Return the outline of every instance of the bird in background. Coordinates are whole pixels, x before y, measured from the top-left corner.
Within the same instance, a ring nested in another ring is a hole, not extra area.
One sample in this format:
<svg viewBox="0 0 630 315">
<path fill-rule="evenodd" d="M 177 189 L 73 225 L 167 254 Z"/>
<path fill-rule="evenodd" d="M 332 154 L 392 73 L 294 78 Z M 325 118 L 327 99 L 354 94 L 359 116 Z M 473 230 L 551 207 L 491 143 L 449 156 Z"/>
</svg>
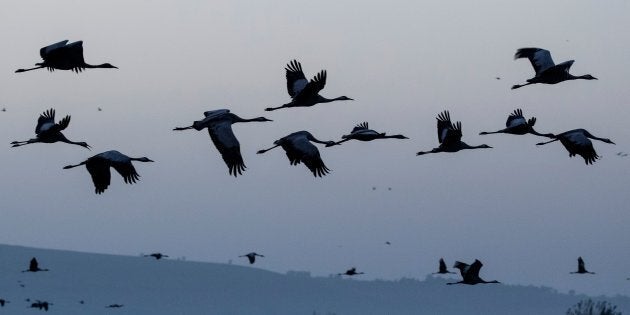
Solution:
<svg viewBox="0 0 630 315">
<path fill-rule="evenodd" d="M 358 272 L 356 271 L 356 267 L 353 267 L 347 270 L 343 273 L 339 273 L 336 275 L 343 276 L 341 275 L 353 276 L 357 275 L 364 274 L 364 272 Z"/>
<path fill-rule="evenodd" d="M 155 162 L 146 157 L 136 158 L 132 158 L 117 151 L 112 150 L 97 154 L 78 164 L 74 165 L 68 165 L 62 168 L 65 169 L 70 169 L 78 166 L 85 165 L 90 174 L 95 187 L 95 194 L 101 194 L 106 190 L 110 184 L 111 175 L 110 171 L 110 167 L 113 167 L 123 178 L 125 183 L 132 184 L 139 180 L 139 175 L 136 171 L 131 161 L 148 162 Z"/>
<path fill-rule="evenodd" d="M 284 149 L 291 165 L 296 165 L 302 162 L 308 167 L 315 177 L 320 177 L 324 176 L 330 172 L 324 163 L 316 146 L 310 142 L 314 142 L 327 145 L 333 145 L 335 141 L 321 141 L 317 139 L 310 133 L 306 131 L 298 131 L 275 141 L 273 146 L 267 149 L 259 150 L 256 154 L 262 154 L 270 150 L 280 146 Z"/>
<path fill-rule="evenodd" d="M 119 304 L 111 304 L 105 307 L 108 308 L 120 308 L 124 306 L 125 305 Z"/>
<path fill-rule="evenodd" d="M 238 256 L 241 257 L 247 257 L 249 261 L 250 264 L 254 264 L 256 260 L 256 257 L 266 257 L 263 255 L 261 255 L 255 252 L 250 252 L 250 253 L 243 255 Z"/>
<path fill-rule="evenodd" d="M 583 157 L 586 164 L 593 164 L 599 157 L 594 149 L 593 144 L 588 138 L 611 144 L 616 144 L 609 139 L 605 138 L 601 138 L 594 136 L 584 129 L 575 129 L 552 136 L 553 140 L 545 142 L 537 143 L 537 145 L 544 145 L 559 140 L 569 153 L 570 158 L 576 155 L 579 155 Z"/>
<path fill-rule="evenodd" d="M 303 72 L 301 64 L 296 59 L 287 64 L 286 71 L 287 89 L 292 101 L 279 107 L 271 107 L 264 109 L 267 111 L 271 111 L 283 108 L 298 107 L 309 107 L 319 103 L 325 103 L 344 100 L 354 100 L 346 96 L 342 96 L 331 99 L 325 98 L 318 93 L 325 87 L 327 75 L 326 70 L 322 70 L 309 81 L 308 82 Z"/>
<path fill-rule="evenodd" d="M 145 257 L 152 257 L 156 259 L 157 260 L 159 260 L 163 258 L 168 258 L 169 256 L 158 252 L 157 253 L 153 253 L 148 255 L 142 255 Z"/>
<path fill-rule="evenodd" d="M 456 261 L 453 267 L 459 269 L 463 280 L 453 283 L 447 283 L 447 285 L 460 284 L 474 285 L 478 284 L 501 283 L 495 280 L 490 281 L 486 281 L 479 277 L 480 268 L 484 265 L 480 261 L 476 259 L 471 265 L 458 261 Z"/>
<path fill-rule="evenodd" d="M 71 117 L 69 114 L 55 124 L 55 110 L 52 108 L 46 111 L 45 111 L 39 116 L 35 131 L 37 137 L 24 141 L 11 141 L 12 147 L 17 147 L 34 143 L 48 143 L 63 142 L 75 145 L 78 145 L 85 148 L 90 149 L 90 146 L 85 142 L 75 142 L 66 138 L 61 131 L 66 129 L 69 125 Z"/>
<path fill-rule="evenodd" d="M 550 133 L 546 134 L 542 134 L 537 132 L 533 128 L 536 122 L 536 118 L 532 117 L 527 121 L 524 116 L 521 109 L 516 109 L 513 113 L 509 114 L 506 123 L 506 128 L 497 131 L 491 132 L 480 132 L 479 135 L 483 135 L 501 133 L 518 135 L 531 134 L 551 138 L 555 136 Z"/>
<path fill-rule="evenodd" d="M 234 176 L 241 175 L 246 168 L 241 154 L 239 142 L 232 130 L 232 124 L 244 122 L 264 122 L 273 121 L 263 117 L 258 117 L 250 119 L 244 119 L 232 113 L 226 109 L 221 109 L 217 110 L 209 111 L 204 112 L 205 119 L 198 121 L 194 121 L 192 125 L 187 127 L 177 127 L 172 130 L 178 131 L 192 129 L 199 131 L 207 127 L 211 139 L 221 155 L 229 170 L 229 174 Z"/>
<path fill-rule="evenodd" d="M 570 272 L 570 274 L 595 274 L 594 272 L 590 272 L 586 270 L 584 261 L 581 256 L 579 257 L 578 258 L 578 270 L 574 272 Z"/>
<path fill-rule="evenodd" d="M 437 127 L 438 139 L 440 144 L 439 147 L 435 148 L 430 151 L 421 151 L 416 154 L 418 155 L 422 155 L 430 153 L 447 152 L 457 152 L 461 150 L 469 149 L 492 148 L 492 147 L 485 144 L 475 146 L 471 146 L 462 141 L 461 142 L 462 135 L 461 122 L 452 123 L 450 119 L 450 115 L 448 111 L 444 111 L 437 116 Z"/>
<path fill-rule="evenodd" d="M 46 301 L 35 300 L 37 301 L 35 302 L 33 302 L 30 307 L 31 308 L 39 308 L 37 309 L 48 311 L 50 305 L 52 305 L 54 304 Z"/>
<path fill-rule="evenodd" d="M 39 268 L 39 264 L 36 258 L 34 257 L 30 260 L 29 264 L 29 268 L 21 272 L 36 272 L 45 271 L 49 271 L 49 269 L 45 269 Z"/>
<path fill-rule="evenodd" d="M 6 303 L 10 303 L 10 301 L 3 299 L 0 298 L 0 307 L 4 307 Z"/>
<path fill-rule="evenodd" d="M 396 135 L 386 135 L 386 133 L 379 133 L 373 130 L 368 128 L 368 122 L 364 122 L 355 126 L 349 134 L 342 136 L 342 140 L 334 143 L 335 144 L 326 144 L 327 147 L 334 145 L 338 145 L 349 140 L 370 141 L 378 139 L 385 139 L 389 138 L 400 139 L 408 139 L 406 136 L 398 134 Z"/>
<path fill-rule="evenodd" d="M 443 258 L 440 258 L 439 263 L 439 268 L 438 272 L 434 272 L 433 274 L 455 274 L 455 272 L 452 272 L 448 271 L 447 266 Z"/>
<path fill-rule="evenodd" d="M 514 56 L 514 60 L 521 58 L 528 58 L 532 65 L 536 73 L 534 77 L 526 80 L 527 83 L 519 85 L 513 85 L 511 89 L 516 89 L 527 85 L 539 83 L 550 84 L 554 84 L 568 80 L 584 79 L 585 80 L 596 80 L 598 79 L 589 74 L 579 76 L 575 76 L 569 73 L 570 68 L 574 62 L 574 60 L 570 60 L 556 65 L 552 60 L 550 52 L 547 50 L 539 48 L 519 48 Z"/>
<path fill-rule="evenodd" d="M 27 69 L 19 69 L 14 72 L 19 73 L 43 68 L 47 68 L 51 72 L 55 70 L 71 70 L 77 73 L 89 68 L 118 68 L 108 63 L 104 63 L 99 65 L 93 65 L 85 63 L 83 55 L 83 42 L 79 41 L 68 44 L 68 39 L 45 47 L 40 49 L 40 55 L 44 62 L 36 63 L 36 67 Z"/>
</svg>

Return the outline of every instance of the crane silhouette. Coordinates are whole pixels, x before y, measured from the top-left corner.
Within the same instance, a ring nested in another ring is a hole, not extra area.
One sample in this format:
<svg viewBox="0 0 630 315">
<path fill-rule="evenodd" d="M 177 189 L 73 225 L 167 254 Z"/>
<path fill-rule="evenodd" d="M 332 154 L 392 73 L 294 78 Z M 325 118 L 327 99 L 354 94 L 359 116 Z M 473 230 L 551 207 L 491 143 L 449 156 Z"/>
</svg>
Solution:
<svg viewBox="0 0 630 315">
<path fill-rule="evenodd" d="M 584 261 L 581 256 L 577 258 L 578 262 L 578 270 L 574 272 L 570 272 L 570 274 L 595 274 L 594 272 L 590 272 L 586 270 Z"/>
<path fill-rule="evenodd" d="M 120 308 L 124 306 L 123 304 L 111 304 L 107 306 L 105 307 L 107 308 Z"/>
<path fill-rule="evenodd" d="M 69 114 L 56 124 L 55 121 L 55 110 L 51 108 L 50 110 L 45 111 L 39 116 L 35 131 L 37 137 L 24 141 L 11 141 L 12 147 L 17 147 L 33 143 L 48 143 L 63 142 L 81 146 L 90 150 L 90 146 L 85 142 L 76 142 L 68 140 L 61 131 L 66 129 L 69 125 L 71 116 Z"/>
<path fill-rule="evenodd" d="M 533 128 L 536 122 L 536 118 L 532 117 L 527 121 L 524 116 L 521 109 L 517 109 L 508 116 L 506 123 L 506 128 L 497 131 L 491 132 L 481 132 L 478 134 L 483 135 L 501 133 L 511 134 L 518 135 L 531 134 L 551 138 L 555 136 L 551 133 L 547 134 L 542 134 L 537 132 Z"/>
<path fill-rule="evenodd" d="M 262 122 L 273 121 L 263 117 L 258 117 L 250 119 L 244 119 L 232 113 L 226 109 L 208 111 L 204 112 L 205 119 L 198 121 L 194 121 L 192 125 L 187 127 L 177 127 L 172 130 L 178 131 L 192 129 L 199 131 L 207 127 L 210 136 L 215 146 L 219 151 L 229 170 L 229 174 L 235 177 L 242 174 L 246 167 L 243 160 L 240 150 L 240 144 L 232 130 L 232 124 L 243 122 Z"/>
<path fill-rule="evenodd" d="M 46 301 L 35 300 L 37 301 L 32 303 L 31 304 L 30 308 L 37 308 L 40 310 L 44 309 L 42 310 L 48 311 L 50 305 L 53 305 L 53 303 L 50 303 Z"/>
<path fill-rule="evenodd" d="M 478 284 L 497 283 L 501 283 L 495 280 L 490 281 L 486 281 L 479 277 L 479 271 L 483 265 L 480 261 L 476 259 L 471 265 L 458 261 L 456 261 L 453 267 L 459 269 L 463 280 L 453 283 L 447 283 L 447 285 L 460 284 L 474 285 Z"/>
<path fill-rule="evenodd" d="M 434 272 L 433 274 L 455 274 L 455 272 L 452 272 L 448 271 L 447 266 L 443 258 L 440 258 L 439 263 L 439 268 L 438 272 Z"/>
<path fill-rule="evenodd" d="M 146 157 L 136 158 L 129 157 L 115 150 L 111 150 L 97 154 L 78 164 L 74 165 L 67 165 L 62 169 L 68 169 L 83 165 L 85 165 L 92 178 L 95 188 L 95 193 L 100 194 L 104 192 L 110 184 L 111 175 L 110 171 L 110 167 L 113 167 L 123 178 L 125 183 L 132 184 L 139 180 L 139 175 L 136 171 L 131 161 L 148 162 L 154 162 Z"/>
<path fill-rule="evenodd" d="M 157 252 L 159 253 L 154 253 L 147 255 L 142 255 L 145 257 L 152 257 L 156 259 L 157 260 L 159 260 L 163 258 L 167 258 L 170 256 Z"/>
<path fill-rule="evenodd" d="M 292 99 L 291 102 L 278 107 L 271 107 L 264 109 L 267 111 L 271 111 L 283 108 L 298 107 L 309 107 L 319 103 L 325 103 L 343 100 L 353 100 L 353 99 L 345 96 L 329 99 L 318 94 L 325 87 L 327 75 L 326 70 L 322 70 L 309 81 L 308 82 L 303 72 L 301 64 L 296 59 L 287 64 L 286 71 L 287 87 L 288 93 Z"/>
<path fill-rule="evenodd" d="M 92 65 L 85 63 L 83 55 L 83 42 L 79 41 L 68 44 L 68 39 L 45 47 L 40 49 L 40 55 L 44 62 L 36 63 L 36 67 L 27 69 L 19 69 L 14 72 L 19 73 L 43 68 L 47 68 L 51 72 L 55 70 L 71 70 L 77 73 L 89 68 L 118 68 L 108 63 L 104 63 L 99 65 Z"/>
<path fill-rule="evenodd" d="M 0 307 L 4 307 L 6 303 L 10 303 L 10 301 L 3 299 L 0 298 Z"/>
<path fill-rule="evenodd" d="M 584 158 L 586 165 L 591 164 L 596 161 L 599 157 L 594 149 L 593 145 L 589 138 L 601 141 L 607 143 L 616 144 L 609 139 L 605 138 L 601 138 L 594 136 L 584 129 L 576 129 L 568 131 L 552 136 L 553 140 L 545 142 L 537 143 L 537 145 L 544 145 L 559 140 L 569 153 L 569 156 L 572 157 L 576 155 L 580 155 Z"/>
<path fill-rule="evenodd" d="M 21 272 L 37 272 L 44 271 L 48 271 L 50 270 L 46 269 L 39 268 L 39 264 L 36 258 L 34 257 L 30 260 L 29 264 L 29 268 Z"/>
<path fill-rule="evenodd" d="M 519 48 L 514 56 L 514 59 L 524 58 L 528 58 L 532 65 L 536 73 L 533 78 L 526 80 L 527 83 L 519 85 L 513 85 L 511 89 L 516 89 L 527 85 L 539 83 L 550 84 L 554 84 L 568 80 L 584 79 L 585 80 L 596 80 L 598 79 L 589 74 L 579 76 L 575 76 L 569 73 L 570 68 L 574 62 L 574 60 L 570 60 L 556 65 L 552 60 L 550 52 L 547 50 L 539 48 Z"/>
<path fill-rule="evenodd" d="M 355 126 L 349 134 L 341 136 L 343 140 L 334 143 L 334 145 L 338 145 L 346 141 L 353 140 L 366 141 L 370 141 L 378 139 L 385 139 L 389 138 L 400 139 L 408 139 L 406 136 L 398 134 L 399 135 L 386 135 L 386 133 L 379 133 L 369 128 L 368 124 L 366 121 Z M 327 144 L 326 146 L 332 146 Z"/>
<path fill-rule="evenodd" d="M 438 139 L 440 144 L 439 147 L 435 148 L 430 151 L 421 151 L 416 154 L 418 155 L 422 155 L 430 153 L 447 152 L 455 152 L 466 149 L 493 148 L 485 144 L 477 146 L 471 146 L 460 140 L 462 137 L 461 122 L 452 123 L 450 119 L 450 115 L 448 111 L 444 111 L 437 116 L 437 125 Z"/>
<path fill-rule="evenodd" d="M 356 267 L 353 267 L 347 270 L 343 273 L 339 273 L 336 275 L 343 276 L 341 275 L 353 276 L 357 275 L 364 274 L 364 272 L 358 272 L 356 271 Z"/>
<path fill-rule="evenodd" d="M 334 141 L 321 141 L 317 139 L 310 133 L 306 131 L 298 131 L 275 141 L 273 146 L 267 149 L 259 150 L 256 154 L 262 154 L 270 150 L 280 146 L 284 149 L 291 165 L 296 165 L 302 162 L 308 167 L 315 177 L 323 177 L 331 171 L 328 169 L 321 158 L 317 147 L 311 143 L 311 141 L 322 144 L 330 145 L 334 144 Z"/>
<path fill-rule="evenodd" d="M 263 255 L 261 255 L 255 252 L 250 252 L 250 253 L 243 255 L 238 256 L 241 257 L 247 257 L 249 261 L 250 264 L 254 264 L 256 260 L 256 257 L 266 257 Z"/>
</svg>

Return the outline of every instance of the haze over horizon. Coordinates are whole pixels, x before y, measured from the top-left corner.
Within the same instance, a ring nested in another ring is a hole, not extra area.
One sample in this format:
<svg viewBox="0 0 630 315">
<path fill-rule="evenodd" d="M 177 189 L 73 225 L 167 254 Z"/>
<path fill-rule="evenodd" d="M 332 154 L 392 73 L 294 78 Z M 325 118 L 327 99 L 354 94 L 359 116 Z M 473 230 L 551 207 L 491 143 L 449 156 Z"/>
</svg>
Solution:
<svg viewBox="0 0 630 315">
<path fill-rule="evenodd" d="M 622 262 L 630 260 L 629 159 L 616 156 L 617 152 L 629 152 L 628 101 L 630 94 L 627 85 L 630 44 L 622 39 L 630 27 L 628 2 L 563 1 L 559 2 L 439 1 L 380 3 L 321 1 L 212 1 L 112 1 L 104 2 L 8 0 L 0 14 L 0 36 L 5 39 L 4 57 L 0 65 L 0 109 L 0 133 L 7 147 L 0 151 L 0 189 L 3 193 L 0 243 L 125 255 L 157 251 L 191 260 L 248 264 L 237 256 L 254 250 L 265 255 L 255 266 L 272 271 L 307 270 L 318 276 L 342 272 L 352 265 L 366 272 L 365 279 L 421 278 L 434 271 L 441 256 L 448 262 L 483 260 L 482 277 L 510 284 L 535 285 L 587 293 L 630 296 L 630 283 Z M 315 179 L 303 165 L 291 167 L 281 149 L 259 156 L 254 153 L 293 131 L 308 130 L 321 140 L 337 140 L 363 120 L 378 131 L 409 136 L 409 140 L 352 141 L 330 148 L 317 145 L 331 175 Z M 498 135 L 478 136 L 478 132 L 502 129 L 508 114 L 520 107 L 526 117 L 537 117 L 536 129 L 543 133 L 583 128 L 600 137 L 611 138 L 617 145 L 593 142 L 601 159 L 588 167 L 580 157 L 571 158 L 559 143 L 535 147 L 542 137 Z M 263 115 L 274 122 L 233 125 L 248 170 L 236 179 L 228 175 L 227 168 L 205 131 L 172 132 L 172 128 L 201 119 L 205 110 L 227 108 L 244 119 Z M 106 193 L 96 195 L 86 168 L 63 170 L 64 165 L 78 163 L 95 154 L 113 148 L 131 156 L 147 156 L 157 162 L 135 165 L 142 179 L 135 185 L 126 185 L 116 173 Z M 264 108 L 288 103 L 284 67 L 292 59 L 300 60 L 308 79 L 324 68 L 328 74 L 324 97 L 349 96 L 356 100 L 268 112 Z M 509 89 L 534 75 L 527 59 L 512 60 L 515 50 L 524 46 L 549 49 L 556 63 L 574 59 L 572 74 L 593 74 L 598 81 L 576 81 Z M 96 69 L 77 74 L 68 71 L 13 73 L 40 61 L 39 48 L 64 40 L 83 40 L 86 63 L 111 63 L 120 69 Z M 53 106 L 58 117 L 73 116 L 66 137 L 90 143 L 92 151 L 64 144 L 36 144 L 10 149 L 9 141 L 31 139 L 38 115 Z M 493 149 L 415 156 L 418 151 L 437 147 L 435 116 L 446 108 L 454 121 L 462 121 L 463 141 L 473 145 L 488 143 Z M 571 275 L 579 255 L 596 275 Z"/>
</svg>

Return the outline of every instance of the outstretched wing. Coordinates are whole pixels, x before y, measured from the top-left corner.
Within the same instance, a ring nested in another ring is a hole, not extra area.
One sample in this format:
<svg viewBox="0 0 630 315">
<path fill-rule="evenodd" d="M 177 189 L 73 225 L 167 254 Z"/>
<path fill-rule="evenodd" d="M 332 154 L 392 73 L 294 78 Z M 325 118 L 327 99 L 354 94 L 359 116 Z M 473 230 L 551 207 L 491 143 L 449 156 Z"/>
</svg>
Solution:
<svg viewBox="0 0 630 315">
<path fill-rule="evenodd" d="M 44 47 L 40 49 L 40 55 L 43 60 L 47 60 L 47 59 L 51 52 L 58 49 L 63 47 L 67 44 L 68 40 L 64 40 L 57 43 Z"/>
<path fill-rule="evenodd" d="M 320 177 L 324 176 L 330 172 L 322 160 L 317 147 L 305 138 L 301 138 L 290 142 L 292 143 L 283 146 L 292 165 L 296 165 L 302 162 L 308 167 L 315 177 Z"/>
<path fill-rule="evenodd" d="M 439 263 L 439 272 L 442 273 L 446 273 L 447 271 L 447 267 L 445 262 L 443 258 L 440 258 Z"/>
<path fill-rule="evenodd" d="M 66 54 L 67 62 L 78 68 L 81 68 L 85 64 L 84 60 L 83 53 L 82 41 L 78 41 L 67 45 L 64 48 Z"/>
<path fill-rule="evenodd" d="M 367 122 L 364 122 L 357 125 L 352 129 L 351 133 L 353 133 L 361 131 L 367 130 L 369 129 L 368 124 Z"/>
<path fill-rule="evenodd" d="M 221 116 L 230 112 L 230 110 L 226 109 L 219 109 L 217 110 L 213 110 L 204 112 L 204 116 L 209 119 L 212 119 L 217 118 Z"/>
<path fill-rule="evenodd" d="M 230 122 L 221 122 L 223 123 L 214 124 L 208 128 L 209 134 L 215 146 L 220 153 L 229 170 L 229 174 L 234 176 L 241 175 L 246 168 L 240 150 L 240 145 L 232 130 Z"/>
<path fill-rule="evenodd" d="M 526 124 L 526 120 L 523 116 L 522 111 L 521 109 L 516 109 L 513 113 L 508 116 L 506 123 L 506 127 L 510 128 L 513 127 Z"/>
<path fill-rule="evenodd" d="M 459 269 L 462 277 L 465 278 L 468 271 L 470 267 L 471 266 L 467 264 L 459 261 L 456 261 L 454 264 L 453 268 Z"/>
<path fill-rule="evenodd" d="M 316 96 L 325 86 L 326 82 L 327 74 L 325 70 L 322 70 L 311 79 L 301 92 L 301 93 L 295 97 L 301 97 L 308 98 Z"/>
<path fill-rule="evenodd" d="M 119 162 L 115 161 L 110 164 L 123 178 L 125 183 L 132 184 L 139 180 L 139 175 L 135 169 L 131 161 L 127 160 L 129 161 L 123 162 Z"/>
<path fill-rule="evenodd" d="M 292 60 L 285 69 L 286 73 L 287 86 L 288 94 L 293 98 L 300 94 L 305 87 L 308 83 L 308 82 L 302 70 L 301 64 L 296 60 Z"/>
<path fill-rule="evenodd" d="M 461 121 L 453 124 L 450 119 L 450 114 L 447 110 L 438 115 L 437 120 L 437 125 L 438 137 L 439 143 L 444 145 L 461 141 L 462 134 L 461 129 Z"/>
<path fill-rule="evenodd" d="M 515 59 L 522 58 L 528 58 L 532 65 L 535 71 L 537 76 L 541 73 L 555 65 L 552 59 L 550 52 L 547 50 L 539 48 L 521 48 L 517 50 L 514 56 Z"/>
<path fill-rule="evenodd" d="M 37 134 L 39 134 L 44 131 L 48 130 L 54 126 L 55 125 L 54 121 L 55 117 L 55 110 L 51 108 L 50 110 L 45 111 L 39 116 L 38 121 L 35 132 Z"/>
<path fill-rule="evenodd" d="M 91 176 L 93 182 L 95 187 L 95 193 L 100 194 L 104 192 L 110 184 L 111 175 L 108 162 L 101 158 L 97 157 L 89 158 L 86 163 L 86 167 Z"/>
<path fill-rule="evenodd" d="M 476 259 L 470 266 L 470 268 L 469 268 L 465 278 L 471 279 L 472 280 L 476 280 L 479 278 L 479 274 L 480 270 L 483 265 L 480 261 Z"/>
</svg>

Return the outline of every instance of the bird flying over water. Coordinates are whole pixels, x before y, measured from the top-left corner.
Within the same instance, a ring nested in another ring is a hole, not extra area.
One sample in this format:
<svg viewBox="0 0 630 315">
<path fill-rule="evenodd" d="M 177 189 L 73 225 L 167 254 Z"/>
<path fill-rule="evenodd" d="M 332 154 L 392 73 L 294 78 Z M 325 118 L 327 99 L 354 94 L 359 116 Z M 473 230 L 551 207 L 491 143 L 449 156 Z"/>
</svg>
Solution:
<svg viewBox="0 0 630 315">
<path fill-rule="evenodd" d="M 483 135 L 501 133 L 518 135 L 531 134 L 539 136 L 547 137 L 552 138 L 554 135 L 550 133 L 548 134 L 541 134 L 534 130 L 533 127 L 536 122 L 536 118 L 532 117 L 527 121 L 524 116 L 521 109 L 517 109 L 508 116 L 506 123 L 506 128 L 497 131 L 491 132 L 481 132 L 478 134 Z"/>
<path fill-rule="evenodd" d="M 315 177 L 323 177 L 331 171 L 327 168 L 320 156 L 319 151 L 316 146 L 311 143 L 311 141 L 322 144 L 330 145 L 334 144 L 334 141 L 321 141 L 317 139 L 310 133 L 306 131 L 298 131 L 275 141 L 273 146 L 267 149 L 259 150 L 256 154 L 262 154 L 270 150 L 280 146 L 284 149 L 291 165 L 296 165 L 302 162 L 308 167 Z"/>
<path fill-rule="evenodd" d="M 194 129 L 198 131 L 207 128 L 210 136 L 215 146 L 219 151 L 229 170 L 229 174 L 235 177 L 242 174 L 246 167 L 243 160 L 240 149 L 240 144 L 232 130 L 232 124 L 243 122 L 263 122 L 272 121 L 264 117 L 258 117 L 250 119 L 244 119 L 232 113 L 226 109 L 219 109 L 221 110 L 206 111 L 204 120 L 194 121 L 192 125 L 187 127 L 179 127 L 172 129 L 176 131 Z"/>
<path fill-rule="evenodd" d="M 364 272 L 358 272 L 356 271 L 356 267 L 352 267 L 343 273 L 338 273 L 339 276 L 343 275 L 352 276 L 357 275 L 364 274 Z"/>
<path fill-rule="evenodd" d="M 353 99 L 345 96 L 341 96 L 336 98 L 330 99 L 323 97 L 318 93 L 325 87 L 327 76 L 326 70 L 322 70 L 309 81 L 308 82 L 302 70 L 302 65 L 296 60 L 294 60 L 289 63 L 285 69 L 286 71 L 287 89 L 292 101 L 279 107 L 271 107 L 264 109 L 267 111 L 271 111 L 283 108 L 298 107 L 309 107 L 319 103 L 325 103 L 342 100 L 353 100 Z"/>
<path fill-rule="evenodd" d="M 159 260 L 163 258 L 167 258 L 170 256 L 157 252 L 159 253 L 154 253 L 147 255 L 142 255 L 145 257 L 152 257 L 156 259 L 157 260 Z"/>
<path fill-rule="evenodd" d="M 29 264 L 29 268 L 21 272 L 35 272 L 46 271 L 50 271 L 47 269 L 43 269 L 39 268 L 39 264 L 36 258 L 34 257 L 30 260 Z"/>
<path fill-rule="evenodd" d="M 579 257 L 578 258 L 578 270 L 574 272 L 570 272 L 570 274 L 595 274 L 594 272 L 590 272 L 585 269 L 585 265 L 584 261 L 581 256 Z"/>
<path fill-rule="evenodd" d="M 501 283 L 495 280 L 490 281 L 486 281 L 479 277 L 479 272 L 483 264 L 477 259 L 470 265 L 462 262 L 456 261 L 453 267 L 459 269 L 463 280 L 453 283 L 447 283 L 447 285 L 460 284 L 474 285 L 478 284 L 497 283 Z"/>
<path fill-rule="evenodd" d="M 570 157 L 577 155 L 579 155 L 583 157 L 587 165 L 595 162 L 599 157 L 594 149 L 593 145 L 589 138 L 612 144 L 616 144 L 609 139 L 605 138 L 601 138 L 594 136 L 584 129 L 576 129 L 568 131 L 552 136 L 553 140 L 545 142 L 537 143 L 537 145 L 544 145 L 559 140 L 568 152 Z"/>
<path fill-rule="evenodd" d="M 456 152 L 461 150 L 468 149 L 491 148 L 491 147 L 485 144 L 475 146 L 471 146 L 462 141 L 461 142 L 462 135 L 461 122 L 452 123 L 450 119 L 450 115 L 448 111 L 444 111 L 437 116 L 437 127 L 438 139 L 440 144 L 439 147 L 435 148 L 430 151 L 418 152 L 417 155 L 422 155 L 430 153 L 447 152 Z"/>
<path fill-rule="evenodd" d="M 37 137 L 24 141 L 11 141 L 12 147 L 17 147 L 33 143 L 48 143 L 63 142 L 81 146 L 90 150 L 90 146 L 85 142 L 75 142 L 66 138 L 61 131 L 66 129 L 69 125 L 71 116 L 68 115 L 55 124 L 55 110 L 52 108 L 46 111 L 45 111 L 39 116 L 37 125 L 35 131 Z"/>
<path fill-rule="evenodd" d="M 238 256 L 241 257 L 247 257 L 249 261 L 250 264 L 254 264 L 256 260 L 256 257 L 266 257 L 263 255 L 261 255 L 255 252 L 250 252 L 250 253 L 243 255 Z"/>
<path fill-rule="evenodd" d="M 43 68 L 47 68 L 51 72 L 55 70 L 71 70 L 78 73 L 88 68 L 118 68 L 108 63 L 104 63 L 99 65 L 93 65 L 85 63 L 83 55 L 83 42 L 79 41 L 68 44 L 68 39 L 45 47 L 40 49 L 40 55 L 44 62 L 36 63 L 36 67 L 27 69 L 19 69 L 14 72 L 17 73 L 29 71 Z"/>
<path fill-rule="evenodd" d="M 92 178 L 95 188 L 95 194 L 101 194 L 106 190 L 110 184 L 111 176 L 110 167 L 113 167 L 123 178 L 125 183 L 132 184 L 139 180 L 139 175 L 136 171 L 131 161 L 148 162 L 154 162 L 146 157 L 136 158 L 132 158 L 117 151 L 112 150 L 97 154 L 78 164 L 65 166 L 63 169 L 68 169 L 83 165 L 85 165 Z"/>
<path fill-rule="evenodd" d="M 568 80 L 584 79 L 585 80 L 596 80 L 598 79 L 589 74 L 579 76 L 575 76 L 569 73 L 570 68 L 574 62 L 574 60 L 570 60 L 556 65 L 552 60 L 550 52 L 547 50 L 539 48 L 519 48 L 514 56 L 514 59 L 524 58 L 528 58 L 532 65 L 536 73 L 533 78 L 526 80 L 527 83 L 519 85 L 513 85 L 511 89 L 516 89 L 527 85 L 539 83 L 550 84 L 554 84 Z"/>
</svg>

